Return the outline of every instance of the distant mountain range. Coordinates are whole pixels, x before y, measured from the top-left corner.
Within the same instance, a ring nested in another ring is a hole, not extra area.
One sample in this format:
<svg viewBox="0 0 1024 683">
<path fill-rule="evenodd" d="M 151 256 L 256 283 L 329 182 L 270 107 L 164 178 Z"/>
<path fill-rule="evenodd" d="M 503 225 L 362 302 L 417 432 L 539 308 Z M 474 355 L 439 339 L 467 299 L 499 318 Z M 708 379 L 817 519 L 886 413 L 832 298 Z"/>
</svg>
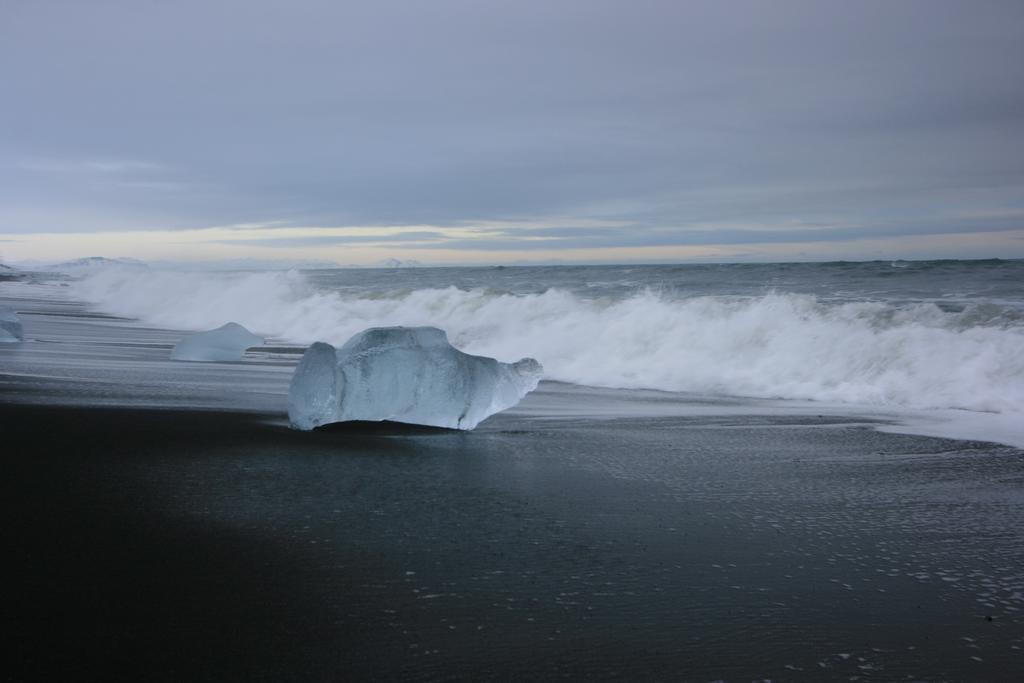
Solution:
<svg viewBox="0 0 1024 683">
<path fill-rule="evenodd" d="M 112 258 L 93 256 L 80 258 L 52 265 L 48 267 L 55 270 L 69 270 L 88 269 L 113 265 L 136 267 L 148 267 L 146 263 L 137 259 L 127 258 Z"/>
</svg>

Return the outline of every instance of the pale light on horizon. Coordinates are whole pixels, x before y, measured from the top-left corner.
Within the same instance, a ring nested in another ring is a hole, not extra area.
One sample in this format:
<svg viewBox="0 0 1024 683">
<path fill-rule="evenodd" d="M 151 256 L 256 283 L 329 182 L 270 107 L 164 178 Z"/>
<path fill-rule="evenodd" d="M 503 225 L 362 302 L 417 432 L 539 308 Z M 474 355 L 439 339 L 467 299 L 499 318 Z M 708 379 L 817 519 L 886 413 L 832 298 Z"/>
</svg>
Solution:
<svg viewBox="0 0 1024 683">
<path fill-rule="evenodd" d="M 981 233 L 886 237 L 850 240 L 839 244 L 815 241 L 747 244 L 589 248 L 585 247 L 547 251 L 519 249 L 491 250 L 466 246 L 468 230 L 417 226 L 384 228 L 279 228 L 225 227 L 200 230 L 22 234 L 0 240 L 0 261 L 16 266 L 50 264 L 91 256 L 137 259 L 146 262 L 194 262 L 198 264 L 234 261 L 334 263 L 338 265 L 373 266 L 389 259 L 417 262 L 425 266 L 566 263 L 748 262 L 974 258 L 1022 258 L 1024 230 Z M 428 232 L 446 235 L 427 249 L 410 246 L 410 242 L 391 244 L 386 237 Z M 318 241 L 333 237 L 359 240 L 354 243 L 300 245 L 303 239 Z M 272 231 L 274 240 L 299 241 L 298 246 L 257 246 Z M 444 238 L 460 243 L 459 248 L 444 248 Z"/>
</svg>

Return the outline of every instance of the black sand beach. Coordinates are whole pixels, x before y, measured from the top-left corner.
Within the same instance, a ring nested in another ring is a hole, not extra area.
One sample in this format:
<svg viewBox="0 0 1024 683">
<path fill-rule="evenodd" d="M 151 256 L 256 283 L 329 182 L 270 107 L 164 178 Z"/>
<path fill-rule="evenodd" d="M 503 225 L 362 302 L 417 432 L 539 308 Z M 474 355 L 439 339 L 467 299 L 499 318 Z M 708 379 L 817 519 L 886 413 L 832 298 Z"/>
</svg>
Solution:
<svg viewBox="0 0 1024 683">
<path fill-rule="evenodd" d="M 166 361 L 175 333 L 89 315 L 77 304 L 22 300 L 3 301 L 23 314 L 26 342 L 0 347 L 0 423 L 3 431 L 4 547 L 14 574 L 3 606 L 15 655 L 6 670 L 9 680 L 94 677 L 169 680 L 535 679 L 592 677 L 637 680 L 1019 680 L 1024 671 L 1024 461 L 1020 450 L 994 444 L 881 433 L 854 416 L 692 412 L 681 396 L 592 391 L 548 382 L 513 411 L 495 416 L 470 433 L 361 424 L 301 434 L 286 427 L 282 406 L 295 350 L 259 348 L 238 364 L 191 364 Z"/>
</svg>

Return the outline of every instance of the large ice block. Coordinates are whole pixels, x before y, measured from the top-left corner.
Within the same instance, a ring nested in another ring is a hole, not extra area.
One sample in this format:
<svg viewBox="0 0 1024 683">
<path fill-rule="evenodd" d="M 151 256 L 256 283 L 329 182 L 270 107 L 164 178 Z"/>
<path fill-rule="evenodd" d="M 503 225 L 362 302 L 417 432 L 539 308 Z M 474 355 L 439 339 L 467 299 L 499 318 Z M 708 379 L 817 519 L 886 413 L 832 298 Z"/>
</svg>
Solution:
<svg viewBox="0 0 1024 683">
<path fill-rule="evenodd" d="M 388 327 L 368 329 L 354 336 L 339 349 L 325 343 L 315 343 L 306 351 L 293 376 L 289 394 L 289 419 L 295 429 L 310 430 L 328 423 L 351 421 L 387 421 L 469 430 L 489 416 L 514 405 L 537 386 L 543 372 L 540 363 L 528 357 L 510 365 L 491 358 L 463 353 L 450 344 L 444 331 L 431 327 Z"/>
<path fill-rule="evenodd" d="M 23 329 L 21 321 L 17 314 L 12 309 L 4 307 L 0 307 L 0 343 L 13 343 L 21 341 L 24 339 Z"/>
<path fill-rule="evenodd" d="M 216 329 L 194 334 L 184 338 L 172 349 L 171 359 L 185 361 L 236 361 L 241 359 L 248 348 L 263 344 L 265 340 L 249 331 L 244 327 L 232 321 Z"/>
</svg>

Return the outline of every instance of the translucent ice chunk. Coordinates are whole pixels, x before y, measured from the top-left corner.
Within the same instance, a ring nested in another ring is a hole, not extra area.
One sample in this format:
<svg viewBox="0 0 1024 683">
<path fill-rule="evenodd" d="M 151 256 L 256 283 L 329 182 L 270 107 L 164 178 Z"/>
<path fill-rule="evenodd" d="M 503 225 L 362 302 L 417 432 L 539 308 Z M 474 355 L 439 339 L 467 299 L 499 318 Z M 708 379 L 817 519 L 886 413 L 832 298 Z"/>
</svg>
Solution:
<svg viewBox="0 0 1024 683">
<path fill-rule="evenodd" d="M 234 322 L 230 322 L 216 329 L 194 334 L 184 338 L 172 349 L 171 360 L 196 361 L 236 361 L 241 359 L 247 348 L 265 343 L 264 339 L 253 334 L 244 327 Z"/>
<path fill-rule="evenodd" d="M 0 307 L 0 343 L 12 343 L 22 341 L 24 337 L 22 324 L 20 319 L 12 309 L 4 307 Z"/>
<path fill-rule="evenodd" d="M 306 351 L 293 376 L 289 394 L 289 418 L 294 429 L 309 430 L 328 423 L 351 421 L 390 421 L 468 430 L 490 415 L 513 406 L 538 385 L 542 372 L 541 364 L 528 357 L 510 365 L 490 358 L 466 354 L 451 346 L 444 331 L 431 327 L 388 327 L 368 329 L 354 336 L 338 350 L 326 343 L 315 343 Z"/>
</svg>

